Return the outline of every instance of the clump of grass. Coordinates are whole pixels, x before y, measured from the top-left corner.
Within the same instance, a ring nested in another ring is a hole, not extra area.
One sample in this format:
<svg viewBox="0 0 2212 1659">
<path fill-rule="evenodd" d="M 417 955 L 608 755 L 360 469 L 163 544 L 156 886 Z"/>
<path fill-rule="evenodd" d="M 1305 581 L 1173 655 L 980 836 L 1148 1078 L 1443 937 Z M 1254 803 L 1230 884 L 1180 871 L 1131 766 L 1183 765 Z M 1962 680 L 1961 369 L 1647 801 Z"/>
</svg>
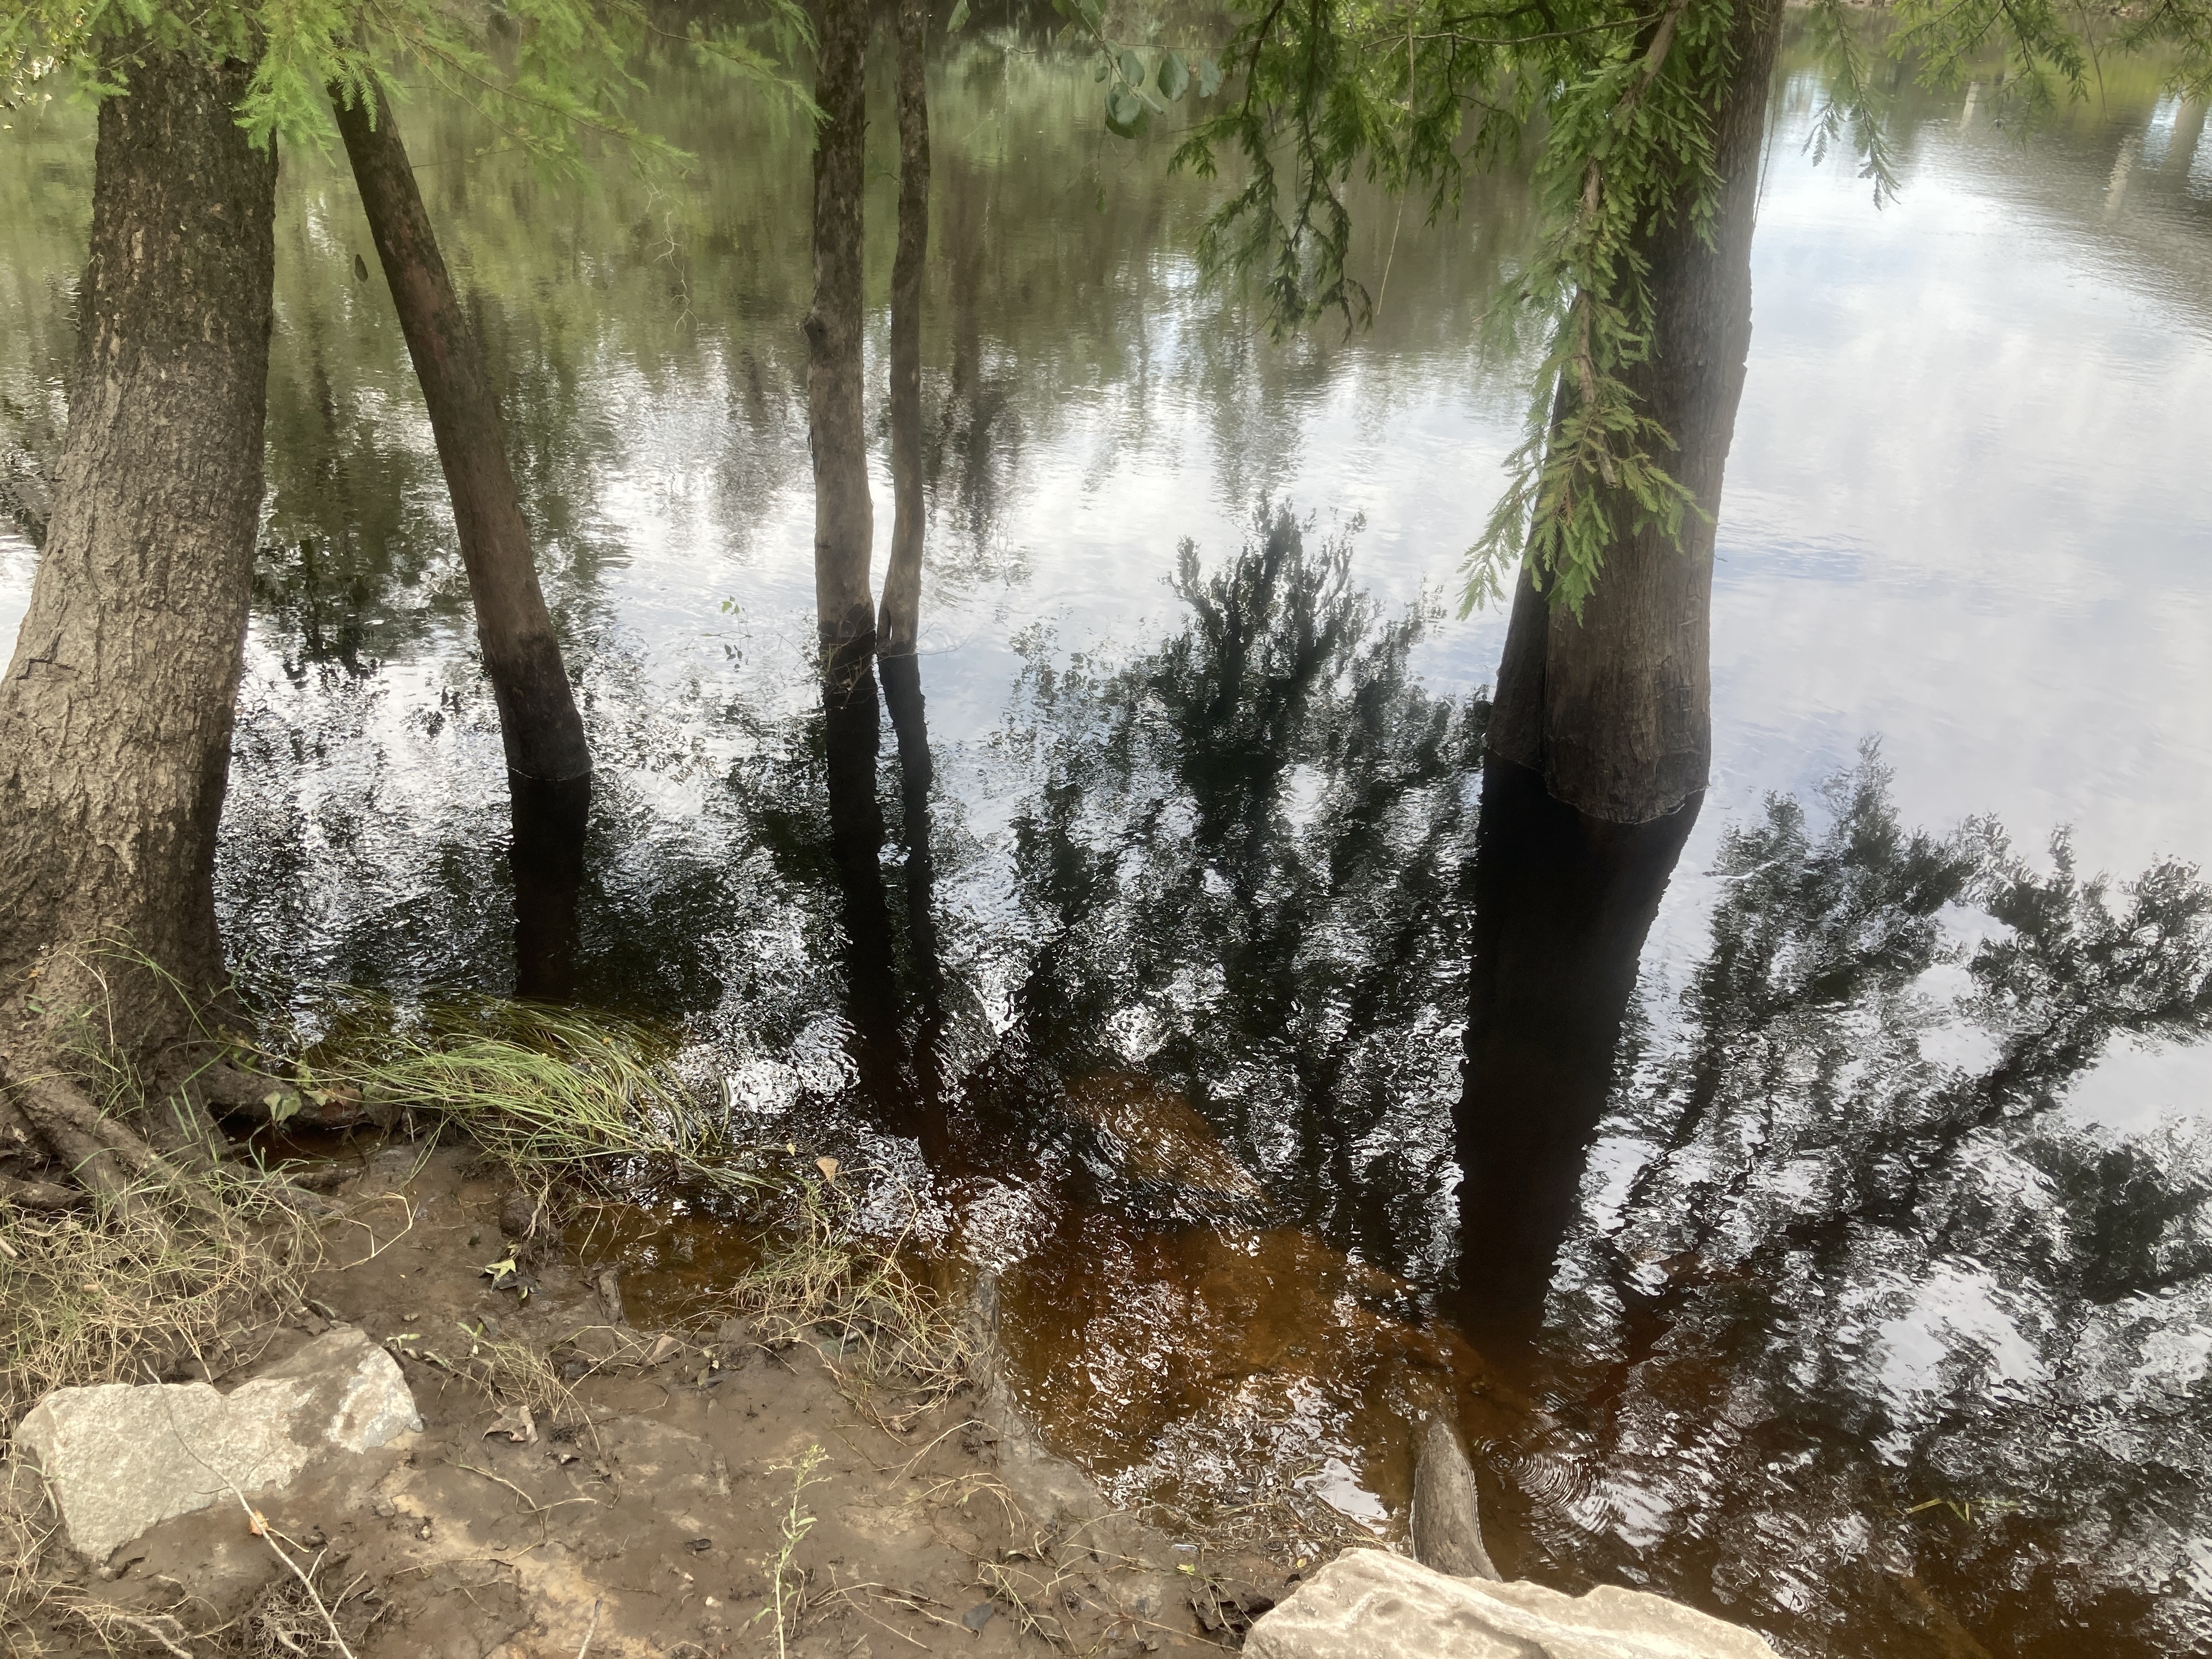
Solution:
<svg viewBox="0 0 2212 1659">
<path fill-rule="evenodd" d="M 184 1357 L 214 1353 L 246 1326 L 299 1303 L 307 1277 L 320 1261 L 321 1240 L 313 1220 L 294 1206 L 298 1195 L 281 1173 L 248 1164 L 225 1163 L 167 1188 L 142 1184 L 131 1204 L 91 1203 L 79 1210 L 40 1213 L 0 1206 L 0 1438 L 10 1435 L 21 1414 L 46 1391 L 64 1385 L 149 1379 Z"/>
<path fill-rule="evenodd" d="M 911 1224 L 889 1241 L 866 1235 L 857 1226 L 857 1206 L 830 1174 L 799 1189 L 798 1225 L 786 1238 L 771 1242 L 760 1261 L 737 1281 L 730 1294 L 738 1311 L 752 1316 L 756 1335 L 772 1347 L 811 1341 L 818 1345 L 846 1397 L 886 1429 L 901 1434 L 920 1416 L 945 1401 L 963 1382 L 966 1337 L 962 1320 L 939 1293 L 909 1270 L 906 1258 Z"/>
<path fill-rule="evenodd" d="M 304 1089 L 353 1090 L 380 1111 L 453 1128 L 534 1188 L 562 1177 L 592 1182 L 644 1165 L 721 1188 L 756 1188 L 770 1184 L 673 1071 L 660 1043 L 645 1029 L 605 1016 L 486 997 L 454 997 L 406 1007 L 360 993 L 345 993 L 326 1035 L 306 1048 L 296 1065 Z"/>
<path fill-rule="evenodd" d="M 549 1433 L 556 1428 L 586 1425 L 589 1417 L 547 1354 L 526 1342 L 494 1337 L 483 1328 L 464 1328 L 471 1340 L 470 1352 L 463 1364 L 464 1373 L 497 1403 L 526 1407 L 536 1424 Z"/>
</svg>

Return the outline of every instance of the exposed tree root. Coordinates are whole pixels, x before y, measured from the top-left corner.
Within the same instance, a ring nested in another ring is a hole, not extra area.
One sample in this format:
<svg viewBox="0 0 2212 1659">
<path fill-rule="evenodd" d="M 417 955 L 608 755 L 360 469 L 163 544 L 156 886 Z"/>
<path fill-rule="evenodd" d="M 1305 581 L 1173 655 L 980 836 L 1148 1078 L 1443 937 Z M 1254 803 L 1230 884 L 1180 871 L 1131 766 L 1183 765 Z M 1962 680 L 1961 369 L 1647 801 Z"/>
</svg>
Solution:
<svg viewBox="0 0 2212 1659">
<path fill-rule="evenodd" d="M 222 1061 L 191 1070 L 187 1081 L 149 1096 L 131 1111 L 128 1121 L 105 1109 L 80 1083 L 52 1065 L 35 1070 L 0 1052 L 0 1104 L 28 1134 L 28 1150 L 41 1152 L 87 1192 L 129 1212 L 149 1188 L 185 1195 L 188 1200 L 212 1205 L 219 1200 L 204 1192 L 206 1179 L 223 1159 L 223 1139 L 206 1097 L 240 1098 L 253 1089 L 262 1101 L 288 1087 L 266 1077 L 255 1077 Z M 26 1208 L 53 1208 L 55 1195 L 68 1191 L 53 1182 L 0 1176 L 0 1198 Z M 304 1188 L 294 1187 L 289 1196 L 311 1214 L 327 1206 Z M 203 1092 L 199 1085 L 210 1076 L 221 1078 L 220 1090 Z"/>
<path fill-rule="evenodd" d="M 83 1091 L 51 1070 L 34 1071 L 0 1054 L 0 1091 L 5 1091 L 19 1115 L 42 1141 L 56 1162 L 90 1191 L 127 1209 L 134 1201 L 133 1189 L 139 1179 L 151 1174 L 170 1174 L 161 1156 L 139 1137 L 107 1117 Z"/>
<path fill-rule="evenodd" d="M 82 1200 L 82 1194 L 79 1190 L 57 1183 L 0 1174 L 0 1200 L 23 1210 L 50 1212 L 69 1209 Z"/>
</svg>

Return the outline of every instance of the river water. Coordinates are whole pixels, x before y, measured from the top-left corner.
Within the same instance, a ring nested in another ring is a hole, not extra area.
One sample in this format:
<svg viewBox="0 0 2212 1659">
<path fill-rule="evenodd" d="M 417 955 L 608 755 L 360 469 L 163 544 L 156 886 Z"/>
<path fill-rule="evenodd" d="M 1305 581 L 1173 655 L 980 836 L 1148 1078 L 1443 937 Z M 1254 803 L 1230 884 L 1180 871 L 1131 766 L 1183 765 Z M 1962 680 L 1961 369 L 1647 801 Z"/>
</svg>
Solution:
<svg viewBox="0 0 2212 1659">
<path fill-rule="evenodd" d="M 1188 251 L 1215 187 L 1163 172 L 1168 145 L 1102 136 L 1087 70 L 978 40 L 954 51 L 933 84 L 937 186 L 923 349 L 931 537 L 920 663 L 930 781 L 883 731 L 826 731 L 814 682 L 802 316 L 809 290 L 804 133 L 702 70 L 657 69 L 651 118 L 702 162 L 684 179 L 595 157 L 589 187 L 544 179 L 434 99 L 402 115 L 430 206 L 500 366 L 516 461 L 601 766 L 579 904 L 578 996 L 676 1028 L 744 1133 L 896 1178 L 924 1237 L 1001 1272 L 1022 1382 L 1053 1437 L 1129 1502 L 1402 1523 L 1411 1422 L 1446 1411 L 1475 1443 L 1502 1566 L 1557 1583 L 1648 1585 L 1763 1628 L 1789 1653 L 2158 1655 L 2212 1649 L 2212 1271 L 2208 901 L 2190 865 L 2212 843 L 2212 155 L 2202 111 L 2115 67 L 2098 104 L 2024 137 L 1969 94 L 1899 103 L 1902 198 L 1879 209 L 1848 164 L 1806 153 L 1818 77 L 1791 59 L 1761 192 L 1753 352 L 1717 539 L 1713 786 L 1658 904 L 1616 1054 L 1596 1055 L 1598 1127 L 1549 1169 L 1571 1211 L 1532 1336 L 1468 1324 L 1455 1119 L 1468 1015 L 1481 719 L 1504 617 L 1456 617 L 1457 574 L 1518 433 L 1526 357 L 1481 325 L 1530 228 L 1522 179 L 1478 179 L 1455 222 L 1358 202 L 1376 327 L 1270 344 L 1240 301 L 1198 283 Z M 222 903 L 248 981 L 508 988 L 515 963 L 505 780 L 428 432 L 363 222 L 329 159 L 297 152 L 283 173 L 267 526 L 220 874 Z M 0 419 L 35 451 L 54 445 L 90 188 L 89 116 L 58 103 L 0 132 Z M 895 151 L 873 125 L 871 283 L 884 291 Z M 831 835 L 824 762 L 854 757 L 880 788 Z M 0 623 L 12 637 L 35 555 L 0 532 Z M 698 1224 L 672 1212 L 624 1247 L 644 1273 Z"/>
</svg>

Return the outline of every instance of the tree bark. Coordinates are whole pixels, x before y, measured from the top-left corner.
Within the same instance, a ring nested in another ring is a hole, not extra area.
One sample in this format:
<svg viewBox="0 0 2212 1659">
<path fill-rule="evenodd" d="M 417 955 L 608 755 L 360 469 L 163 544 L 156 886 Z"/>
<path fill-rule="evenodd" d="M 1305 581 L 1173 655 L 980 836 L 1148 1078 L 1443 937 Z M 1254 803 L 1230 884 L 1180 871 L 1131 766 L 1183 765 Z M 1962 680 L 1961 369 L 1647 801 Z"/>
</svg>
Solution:
<svg viewBox="0 0 2212 1659">
<path fill-rule="evenodd" d="M 197 1033 L 194 1019 L 226 983 L 211 882 L 252 586 L 264 477 L 264 431 L 272 285 L 275 152 L 252 146 L 235 120 L 251 64 L 204 65 L 141 43 L 128 69 L 128 92 L 100 106 L 89 258 L 81 287 L 79 337 L 53 517 L 0 700 L 0 1045 L 14 1056 L 17 1106 L 49 1138 L 73 1133 L 41 1109 L 43 1047 L 73 1014 L 94 1014 L 100 1042 L 133 1060 Z M 112 1172 L 117 1147 L 77 1148 Z"/>
<path fill-rule="evenodd" d="M 899 0 L 897 16 L 897 113 L 900 149 L 897 235 L 890 298 L 890 390 L 894 525 L 878 619 L 878 650 L 885 658 L 914 653 L 918 635 L 919 599 L 925 534 L 925 508 L 921 446 L 921 314 L 930 206 L 930 159 L 924 46 L 927 15 L 927 0 Z"/>
<path fill-rule="evenodd" d="M 1715 160 L 1723 181 L 1708 245 L 1680 212 L 1643 238 L 1655 316 L 1650 356 L 1622 376 L 1677 445 L 1668 468 L 1703 512 L 1685 514 L 1679 546 L 1656 527 L 1633 531 L 1634 506 L 1624 497 L 1613 512 L 1620 530 L 1580 618 L 1540 595 L 1525 564 L 1519 579 L 1489 732 L 1490 751 L 1540 774 L 1554 797 L 1589 815 L 1621 823 L 1642 823 L 1672 812 L 1708 783 L 1711 757 L 1710 611 L 1715 526 L 1752 330 L 1750 264 L 1763 137 L 1782 10 L 1778 0 L 1753 0 L 1735 15 L 1735 72 L 1714 118 Z"/>
<path fill-rule="evenodd" d="M 333 97 L 337 121 L 428 412 L 453 511 L 486 669 L 497 703 L 507 765 L 520 778 L 553 783 L 589 776 L 592 760 L 553 623 L 543 597 L 528 530 L 507 458 L 497 400 L 481 343 L 457 299 L 398 131 L 380 88 L 351 106 Z"/>
<path fill-rule="evenodd" d="M 874 653 L 875 611 L 869 578 L 873 525 L 863 417 L 862 269 L 866 112 L 864 68 L 870 15 L 864 0 L 819 0 L 816 100 L 823 112 L 814 157 L 814 299 L 804 326 L 809 341 L 810 436 L 816 497 L 815 559 L 817 615 L 824 679 L 833 697 L 848 690 Z"/>
</svg>

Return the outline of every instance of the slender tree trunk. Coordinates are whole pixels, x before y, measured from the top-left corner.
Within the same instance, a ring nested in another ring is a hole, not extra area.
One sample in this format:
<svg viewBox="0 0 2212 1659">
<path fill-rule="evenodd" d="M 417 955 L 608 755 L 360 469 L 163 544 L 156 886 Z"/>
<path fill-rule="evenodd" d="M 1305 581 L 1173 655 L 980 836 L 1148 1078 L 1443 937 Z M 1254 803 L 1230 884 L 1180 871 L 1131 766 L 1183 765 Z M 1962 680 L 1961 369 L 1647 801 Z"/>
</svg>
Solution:
<svg viewBox="0 0 2212 1659">
<path fill-rule="evenodd" d="M 933 860 L 931 845 L 930 793 L 933 786 L 933 766 L 926 726 L 926 702 L 921 683 L 918 656 L 910 652 L 884 659 L 881 665 L 883 697 L 891 716 L 899 755 L 909 933 L 916 973 L 927 998 L 933 999 L 942 982 L 933 913 Z"/>
<path fill-rule="evenodd" d="M 150 1148 L 104 1119 L 53 1068 L 71 1020 L 89 1017 L 91 1037 L 126 1062 L 161 1064 L 200 1034 L 196 1020 L 226 985 L 212 880 L 258 531 L 273 264 L 274 152 L 250 145 L 234 115 L 252 66 L 200 64 L 147 47 L 128 70 L 128 92 L 100 106 L 89 258 L 81 286 L 78 344 L 53 517 L 0 696 L 0 1085 L 12 1085 L 15 1109 L 82 1179 L 114 1192 L 148 1167 Z"/>
<path fill-rule="evenodd" d="M 1525 567 L 1518 584 L 1488 737 L 1490 750 L 1540 774 L 1558 799 L 1595 817 L 1631 824 L 1665 816 L 1706 786 L 1711 762 L 1710 611 L 1714 526 L 1745 371 L 1751 328 L 1750 257 L 1765 116 L 1782 13 L 1778 0 L 1753 0 L 1735 15 L 1736 72 L 1715 121 L 1715 161 L 1723 180 L 1708 245 L 1682 214 L 1644 239 L 1655 318 L 1650 358 L 1623 376 L 1678 446 L 1668 464 L 1705 515 L 1686 514 L 1679 548 L 1657 530 L 1632 531 L 1633 504 L 1616 507 L 1620 532 L 1580 618 L 1540 596 Z"/>
<path fill-rule="evenodd" d="M 875 641 L 875 610 L 869 578 L 873 525 L 863 417 L 862 308 L 863 201 L 866 124 L 864 68 L 870 15 L 865 0 L 819 0 L 817 102 L 823 112 L 814 158 L 814 300 L 804 327 L 809 341 L 810 434 L 816 497 L 815 557 L 817 615 L 824 677 L 834 696 L 849 690 L 872 655 Z"/>
<path fill-rule="evenodd" d="M 528 532 L 507 454 L 497 401 L 481 343 L 459 304 L 390 107 L 380 90 L 350 106 L 334 97 L 337 121 L 428 411 L 453 507 L 488 677 L 495 691 L 508 767 L 524 779 L 557 781 L 588 777 L 592 764 L 556 632 L 543 596 Z"/>
<path fill-rule="evenodd" d="M 1475 872 L 1474 944 L 1462 1096 L 1455 1119 L 1460 1166 L 1460 1315 L 1471 1336 L 1525 1339 L 1540 1323 L 1556 1251 L 1573 1218 L 1589 1146 L 1608 1098 L 1622 1018 L 1636 984 L 1641 949 L 1703 799 L 1697 794 L 1669 815 L 1634 825 L 1595 818 L 1554 799 L 1538 774 L 1493 755 L 1485 763 Z"/>
<path fill-rule="evenodd" d="M 925 534 L 925 508 L 921 445 L 921 315 L 930 207 L 930 159 L 924 46 L 927 13 L 927 0 L 899 0 L 897 17 L 897 116 L 901 154 L 896 246 L 890 298 L 890 397 L 894 526 L 878 621 L 878 650 L 885 658 L 914 653 L 918 635 L 919 599 Z"/>
<path fill-rule="evenodd" d="M 930 800 L 934 779 L 918 656 L 911 651 L 882 659 L 882 696 L 892 719 L 899 758 L 905 860 L 903 872 L 910 958 L 918 994 L 918 1019 L 909 1053 L 915 1099 L 910 1125 L 931 1167 L 940 1168 L 948 1146 L 941 1061 L 945 1023 L 942 966 L 934 914 L 934 873 Z"/>
<path fill-rule="evenodd" d="M 878 792 L 881 710 L 872 663 L 862 657 L 850 678 L 838 686 L 824 685 L 825 754 L 832 851 L 841 902 L 850 1046 L 866 1112 L 895 1131 L 905 1129 L 909 1113 L 901 1078 L 898 995 L 893 942 L 881 862 L 884 823 Z"/>
</svg>

